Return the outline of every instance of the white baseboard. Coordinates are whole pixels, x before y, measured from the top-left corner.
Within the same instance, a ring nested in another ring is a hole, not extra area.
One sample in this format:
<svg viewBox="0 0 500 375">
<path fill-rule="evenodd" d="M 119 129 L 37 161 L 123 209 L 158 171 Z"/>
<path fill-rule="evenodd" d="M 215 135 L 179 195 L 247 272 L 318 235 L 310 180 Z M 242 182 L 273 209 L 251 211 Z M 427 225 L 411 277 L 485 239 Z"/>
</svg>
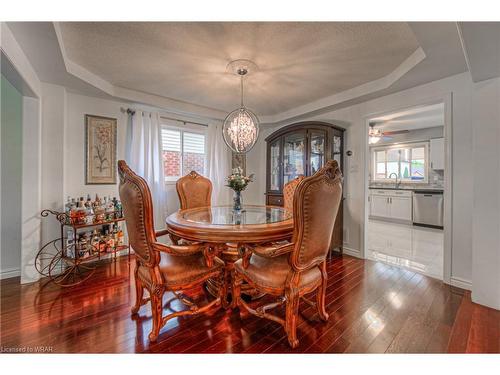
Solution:
<svg viewBox="0 0 500 375">
<path fill-rule="evenodd" d="M 470 280 L 463 279 L 458 277 L 454 277 L 452 276 L 450 280 L 450 284 L 453 286 L 468 290 L 472 290 L 472 284 Z"/>
<path fill-rule="evenodd" d="M 345 246 L 343 246 L 343 254 L 344 254 L 359 258 L 362 258 L 361 254 L 359 250 L 350 248 Z"/>
<path fill-rule="evenodd" d="M 7 269 L 0 271 L 0 279 L 5 279 L 15 277 L 17 277 L 21 275 L 20 268 L 9 268 L 11 269 Z"/>
</svg>

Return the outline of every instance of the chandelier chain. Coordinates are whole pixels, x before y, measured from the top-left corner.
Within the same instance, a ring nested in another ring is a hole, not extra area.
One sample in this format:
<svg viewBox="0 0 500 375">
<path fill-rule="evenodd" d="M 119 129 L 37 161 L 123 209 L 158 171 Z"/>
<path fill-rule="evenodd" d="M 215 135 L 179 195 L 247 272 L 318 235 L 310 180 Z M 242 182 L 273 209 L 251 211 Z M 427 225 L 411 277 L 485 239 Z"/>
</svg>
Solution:
<svg viewBox="0 0 500 375">
<path fill-rule="evenodd" d="M 244 107 L 243 100 L 243 75 L 240 75 L 240 81 L 241 97 L 241 107 Z"/>
</svg>

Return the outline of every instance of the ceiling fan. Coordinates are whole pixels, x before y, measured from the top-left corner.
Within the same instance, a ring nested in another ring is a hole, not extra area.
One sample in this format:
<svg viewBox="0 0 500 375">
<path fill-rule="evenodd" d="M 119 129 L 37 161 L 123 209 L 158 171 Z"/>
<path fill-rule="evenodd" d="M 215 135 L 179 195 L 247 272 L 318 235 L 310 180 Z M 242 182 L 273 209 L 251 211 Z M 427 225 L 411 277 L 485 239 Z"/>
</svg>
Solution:
<svg viewBox="0 0 500 375">
<path fill-rule="evenodd" d="M 376 129 L 375 126 L 381 123 L 374 122 L 370 122 L 369 125 L 369 144 L 374 144 L 378 143 L 382 138 L 384 141 L 391 140 L 393 135 L 401 134 L 409 132 L 409 130 L 386 131 L 383 131 L 379 129 Z"/>
</svg>

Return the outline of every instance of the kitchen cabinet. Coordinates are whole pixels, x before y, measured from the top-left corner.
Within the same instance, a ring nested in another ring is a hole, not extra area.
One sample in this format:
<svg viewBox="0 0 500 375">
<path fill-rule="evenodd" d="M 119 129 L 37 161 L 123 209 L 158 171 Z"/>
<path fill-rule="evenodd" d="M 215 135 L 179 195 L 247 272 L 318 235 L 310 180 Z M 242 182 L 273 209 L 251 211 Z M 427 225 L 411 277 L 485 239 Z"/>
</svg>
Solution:
<svg viewBox="0 0 500 375">
<path fill-rule="evenodd" d="M 384 217 L 388 217 L 390 216 L 389 207 L 389 201 L 387 196 L 381 195 L 375 195 L 375 194 L 371 196 L 370 213 L 371 216 Z"/>
<path fill-rule="evenodd" d="M 434 170 L 445 170 L 445 161 L 444 138 L 435 138 L 430 140 L 430 168 Z"/>
<path fill-rule="evenodd" d="M 412 191 L 382 190 L 376 190 L 372 190 L 370 194 L 370 216 L 374 217 L 394 220 L 398 221 L 411 222 L 412 218 Z"/>
<path fill-rule="evenodd" d="M 412 197 L 407 197 L 391 196 L 389 205 L 390 207 L 390 218 L 397 220 L 412 221 Z"/>
</svg>

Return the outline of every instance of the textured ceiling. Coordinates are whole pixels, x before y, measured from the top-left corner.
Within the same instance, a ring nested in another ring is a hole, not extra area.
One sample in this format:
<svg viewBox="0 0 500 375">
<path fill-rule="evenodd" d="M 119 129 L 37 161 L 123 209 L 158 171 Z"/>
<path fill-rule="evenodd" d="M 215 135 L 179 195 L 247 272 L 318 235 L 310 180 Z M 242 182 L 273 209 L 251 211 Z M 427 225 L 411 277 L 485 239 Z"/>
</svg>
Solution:
<svg viewBox="0 0 500 375">
<path fill-rule="evenodd" d="M 61 31 L 68 58 L 116 86 L 137 90 L 208 107 L 227 111 L 239 105 L 239 83 L 238 78 L 225 72 L 226 65 L 231 60 L 243 58 L 252 60 L 260 66 L 260 71 L 247 78 L 245 89 L 245 104 L 259 115 L 273 115 L 382 77 L 393 71 L 420 46 L 407 23 L 227 23 L 123 23 L 101 22 L 97 23 L 61 23 Z"/>
</svg>

